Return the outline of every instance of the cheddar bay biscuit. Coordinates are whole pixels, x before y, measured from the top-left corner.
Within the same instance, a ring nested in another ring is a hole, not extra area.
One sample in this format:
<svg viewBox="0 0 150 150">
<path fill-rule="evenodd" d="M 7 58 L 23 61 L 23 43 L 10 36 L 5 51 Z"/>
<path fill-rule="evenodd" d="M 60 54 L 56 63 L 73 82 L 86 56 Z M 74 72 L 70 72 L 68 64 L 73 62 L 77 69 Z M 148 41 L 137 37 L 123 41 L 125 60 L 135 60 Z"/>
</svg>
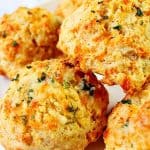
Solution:
<svg viewBox="0 0 150 150">
<path fill-rule="evenodd" d="M 104 134 L 104 138 L 106 146 L 106 150 L 114 150 L 112 149 L 119 150 L 125 149 L 132 150 L 146 150 L 150 149 L 150 145 L 149 141 L 150 137 L 150 87 L 148 84 L 147 87 L 142 90 L 141 92 L 135 93 L 135 94 L 131 96 L 127 96 L 126 99 L 122 100 L 113 110 L 108 119 L 108 123 L 107 128 Z"/>
<path fill-rule="evenodd" d="M 86 2 L 79 8 L 70 16 L 64 20 L 61 28 L 58 46 L 64 53 L 77 59 L 83 69 L 89 69 L 100 74 L 104 75 L 104 83 L 111 85 L 118 84 L 122 86 L 125 92 L 131 93 L 142 90 L 143 85 L 147 82 L 148 78 L 150 78 L 150 12 L 149 14 L 150 6 L 150 0 L 144 0 L 143 1 L 137 0 L 103 0 L 105 1 L 96 0 L 90 1 L 90 0 Z"/>
<path fill-rule="evenodd" d="M 61 59 L 59 60 L 56 59 L 52 60 L 40 62 L 35 62 L 29 65 L 13 78 L 8 90 L 0 105 L 0 143 L 7 149 L 20 149 L 25 150 L 29 149 L 52 150 L 69 150 L 74 147 L 78 150 L 84 149 L 88 144 L 97 140 L 101 136 L 106 123 L 106 113 L 108 102 L 108 94 L 104 87 L 91 72 L 83 73 L 78 67 L 76 68 L 71 62 Z"/>
<path fill-rule="evenodd" d="M 57 53 L 56 46 L 56 45 L 58 38 L 58 31 L 60 24 L 56 17 L 52 14 L 46 10 L 39 8 L 35 8 L 31 9 L 23 7 L 20 7 L 14 12 L 10 14 L 4 15 L 0 20 L 0 73 L 6 75 L 10 78 L 22 67 L 34 61 L 48 59 L 54 57 L 55 53 Z"/>
</svg>

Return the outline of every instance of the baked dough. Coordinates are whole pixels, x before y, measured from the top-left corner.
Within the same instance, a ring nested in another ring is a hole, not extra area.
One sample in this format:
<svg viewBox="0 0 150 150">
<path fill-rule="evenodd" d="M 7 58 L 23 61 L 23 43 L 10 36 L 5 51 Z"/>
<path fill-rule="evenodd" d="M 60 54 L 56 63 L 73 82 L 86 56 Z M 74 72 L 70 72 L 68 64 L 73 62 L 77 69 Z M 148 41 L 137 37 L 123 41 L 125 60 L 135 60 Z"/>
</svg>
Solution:
<svg viewBox="0 0 150 150">
<path fill-rule="evenodd" d="M 105 1 L 97 0 L 90 0 L 86 2 L 79 8 L 70 16 L 65 19 L 61 27 L 60 35 L 59 39 L 58 46 L 64 53 L 75 58 L 80 63 L 81 67 L 86 70 L 90 69 L 95 72 L 104 75 L 104 83 L 111 85 L 117 84 L 121 85 L 125 92 L 132 94 L 133 92 L 142 90 L 143 85 L 150 79 L 150 0 L 103 0 Z"/>
<path fill-rule="evenodd" d="M 106 150 L 124 150 L 122 149 L 131 150 L 149 150 L 150 148 L 150 141 L 149 143 L 150 135 L 150 85 L 146 85 L 148 86 L 140 92 L 135 94 L 132 96 L 128 96 L 118 104 L 117 105 L 113 110 L 109 117 L 108 122 L 107 128 L 104 134 L 104 138 L 106 146 Z"/>
<path fill-rule="evenodd" d="M 28 65 L 26 69 L 22 69 L 21 74 L 18 74 L 13 78 L 9 88 L 5 96 L 1 101 L 0 108 L 0 143 L 8 150 L 14 150 L 18 149 L 25 150 L 71 150 L 73 147 L 77 150 L 83 150 L 88 144 L 97 140 L 101 136 L 106 123 L 106 113 L 108 102 L 108 95 L 106 90 L 102 84 L 97 80 L 94 74 L 90 72 L 84 73 L 78 67 L 74 67 L 73 63 L 62 59 L 56 59 L 52 60 L 40 62 L 35 62 L 30 65 Z"/>
<path fill-rule="evenodd" d="M 31 9 L 23 7 L 20 7 L 14 12 L 10 14 L 4 15 L 0 20 L 0 74 L 4 74 L 10 78 L 22 67 L 34 61 L 48 59 L 53 57 L 57 54 L 56 45 L 58 38 L 58 34 L 57 30 L 59 29 L 60 24 L 56 17 L 48 11 L 41 8 L 35 8 Z"/>
</svg>

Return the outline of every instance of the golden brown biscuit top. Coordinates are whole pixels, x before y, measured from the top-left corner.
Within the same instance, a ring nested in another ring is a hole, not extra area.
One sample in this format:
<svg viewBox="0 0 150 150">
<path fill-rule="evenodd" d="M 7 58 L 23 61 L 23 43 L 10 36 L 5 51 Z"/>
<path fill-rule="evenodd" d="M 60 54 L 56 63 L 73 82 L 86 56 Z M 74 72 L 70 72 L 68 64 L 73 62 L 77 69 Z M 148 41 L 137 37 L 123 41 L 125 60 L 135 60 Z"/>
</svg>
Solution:
<svg viewBox="0 0 150 150">
<path fill-rule="evenodd" d="M 5 74 L 9 77 L 11 77 L 12 72 L 17 72 L 16 70 L 27 64 L 37 60 L 43 60 L 48 59 L 54 57 L 54 56 L 56 49 L 56 45 L 58 38 L 58 34 L 57 30 L 59 29 L 60 24 L 56 17 L 52 14 L 46 10 L 41 8 L 36 8 L 30 9 L 25 7 L 21 7 L 14 11 L 13 13 L 4 15 L 0 20 L 0 72 L 6 73 Z"/>
<path fill-rule="evenodd" d="M 113 110 L 109 117 L 108 122 L 108 126 L 104 134 L 104 137 L 106 145 L 106 149 L 123 149 L 125 148 L 130 149 L 134 149 L 138 150 L 143 149 L 149 149 L 150 147 L 149 141 L 150 135 L 150 107 L 150 88 L 149 83 L 144 90 L 138 93 L 137 93 L 133 96 L 128 96 L 118 104 L 117 105 Z"/>
<path fill-rule="evenodd" d="M 58 46 L 62 51 L 68 55 L 78 59 L 80 63 L 82 68 L 86 69 L 90 69 L 105 76 L 105 83 L 111 84 L 120 84 L 127 93 L 132 93 L 137 90 L 141 91 L 142 87 L 146 82 L 150 75 L 149 71 L 150 69 L 150 31 L 150 12 L 149 14 L 150 6 L 150 0 L 139 1 L 141 0 L 106 0 L 102 1 L 96 0 L 88 1 L 79 8 L 69 17 L 65 19 L 63 23 L 61 28 L 59 41 Z"/>
<path fill-rule="evenodd" d="M 14 125 L 15 124 L 23 130 L 25 134 L 32 133 L 32 131 L 58 131 L 62 127 L 66 126 L 68 127 L 72 126 L 84 129 L 83 131 L 87 132 L 87 135 L 89 142 L 98 137 L 101 133 L 103 127 L 105 123 L 105 115 L 108 102 L 108 94 L 103 85 L 98 82 L 94 74 L 90 72 L 84 73 L 77 68 L 71 63 L 65 60 L 57 60 L 53 60 L 33 63 L 21 71 L 21 74 L 17 74 L 12 80 L 12 82 L 3 100 L 3 104 L 1 106 L 1 114 Z M 96 129 L 96 132 L 90 130 L 95 128 L 99 127 L 100 129 L 98 134 Z M 30 135 L 31 140 L 34 135 Z"/>
</svg>

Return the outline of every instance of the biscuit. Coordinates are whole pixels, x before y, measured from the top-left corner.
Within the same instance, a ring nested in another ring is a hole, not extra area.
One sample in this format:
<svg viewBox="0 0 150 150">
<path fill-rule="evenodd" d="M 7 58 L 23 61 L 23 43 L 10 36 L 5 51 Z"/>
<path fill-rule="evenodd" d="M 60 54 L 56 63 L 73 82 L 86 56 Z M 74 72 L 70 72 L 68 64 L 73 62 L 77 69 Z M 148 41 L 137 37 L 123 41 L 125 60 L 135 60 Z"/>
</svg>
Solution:
<svg viewBox="0 0 150 150">
<path fill-rule="evenodd" d="M 140 92 L 137 93 L 131 96 L 127 96 L 127 98 L 121 101 L 113 110 L 109 117 L 108 122 L 107 128 L 104 134 L 104 139 L 106 146 L 106 150 L 114 150 L 112 149 L 119 150 L 125 149 L 130 150 L 146 150 L 150 149 L 150 141 L 149 143 L 150 136 L 150 87 L 148 84 L 147 87 Z"/>
<path fill-rule="evenodd" d="M 11 14 L 5 15 L 0 19 L 0 74 L 4 74 L 10 78 L 15 75 L 17 71 L 24 66 L 34 61 L 41 60 L 49 59 L 53 57 L 57 52 L 56 48 L 56 44 L 58 39 L 58 34 L 57 30 L 59 29 L 60 24 L 56 17 L 52 14 L 46 10 L 39 8 L 35 8 L 31 9 L 23 7 L 21 7 Z"/>
<path fill-rule="evenodd" d="M 150 0 L 142 0 L 103 0 L 105 1 L 96 0 L 90 1 L 90 0 L 86 2 L 79 8 L 70 16 L 65 19 L 61 27 L 59 41 L 57 46 L 66 54 L 75 58 L 80 64 L 83 69 L 88 70 L 90 69 L 94 72 L 104 75 L 104 79 L 103 82 L 110 85 L 119 84 L 123 88 L 125 92 L 131 94 L 137 91 L 142 90 L 143 85 L 147 82 L 150 77 L 150 12 L 149 14 L 150 6 Z"/>
<path fill-rule="evenodd" d="M 1 101 L 0 108 L 0 143 L 7 149 L 14 150 L 18 149 L 25 150 L 65 150 L 71 150 L 74 146 L 76 150 L 83 150 L 88 144 L 97 140 L 101 136 L 106 123 L 106 113 L 108 102 L 108 95 L 106 90 L 102 84 L 98 81 L 93 73 L 89 72 L 84 73 L 78 67 L 74 67 L 73 63 L 69 62 L 68 60 L 58 59 L 43 61 L 44 62 L 35 62 L 25 68 L 27 69 L 22 69 L 21 74 L 17 74 L 12 80 L 9 88 L 5 96 Z"/>
</svg>

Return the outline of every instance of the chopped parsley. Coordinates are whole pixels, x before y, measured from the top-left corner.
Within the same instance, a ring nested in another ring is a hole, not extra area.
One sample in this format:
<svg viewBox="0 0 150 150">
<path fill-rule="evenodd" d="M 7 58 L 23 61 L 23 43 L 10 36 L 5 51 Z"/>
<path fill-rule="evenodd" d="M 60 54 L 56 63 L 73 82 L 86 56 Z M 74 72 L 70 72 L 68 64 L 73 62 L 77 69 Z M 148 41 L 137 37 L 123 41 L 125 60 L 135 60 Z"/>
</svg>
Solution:
<svg viewBox="0 0 150 150">
<path fill-rule="evenodd" d="M 46 75 L 43 71 L 40 78 L 38 78 L 38 82 L 41 82 L 45 80 L 46 79 Z"/>
<path fill-rule="evenodd" d="M 109 17 L 107 16 L 103 16 L 101 17 L 105 20 L 109 19 Z"/>
<path fill-rule="evenodd" d="M 144 24 L 143 19 L 140 23 L 140 25 L 143 25 Z"/>
<path fill-rule="evenodd" d="M 132 142 L 131 145 L 132 149 L 134 147 Z"/>
<path fill-rule="evenodd" d="M 122 100 L 121 103 L 124 104 L 132 104 L 132 101 L 129 99 L 125 99 L 127 100 Z"/>
<path fill-rule="evenodd" d="M 81 89 L 86 91 L 90 90 L 91 86 L 91 84 L 87 83 L 88 82 L 84 79 L 82 80 Z"/>
<path fill-rule="evenodd" d="M 22 87 L 20 87 L 16 90 L 19 92 L 21 91 Z"/>
<path fill-rule="evenodd" d="M 29 89 L 29 92 L 34 92 L 34 90 L 33 89 Z"/>
<path fill-rule="evenodd" d="M 67 105 L 69 106 L 65 109 L 69 112 L 70 112 L 73 117 L 72 119 L 72 117 L 70 118 L 71 120 L 66 123 L 68 124 L 76 122 L 78 123 L 77 119 L 76 118 L 76 114 L 79 108 L 77 106 L 76 108 L 71 104 L 72 105 Z"/>
<path fill-rule="evenodd" d="M 19 80 L 19 76 L 21 75 L 17 74 L 16 77 L 11 80 L 12 81 L 18 81 Z"/>
<path fill-rule="evenodd" d="M 28 94 L 28 99 L 27 103 L 30 104 L 30 102 L 31 102 L 33 98 L 33 94 L 34 90 L 33 89 L 29 89 Z"/>
<path fill-rule="evenodd" d="M 139 17 L 143 16 L 143 14 L 142 10 L 138 7 L 136 7 L 137 13 L 136 11 L 136 16 L 141 16 Z"/>
<path fill-rule="evenodd" d="M 124 127 L 128 127 L 129 123 L 128 121 L 122 126 Z"/>
<path fill-rule="evenodd" d="M 13 41 L 12 44 L 13 47 L 17 47 L 19 44 L 15 41 Z"/>
<path fill-rule="evenodd" d="M 27 69 L 31 69 L 33 67 L 31 65 L 27 65 L 26 67 Z"/>
<path fill-rule="evenodd" d="M 120 25 L 116 25 L 118 26 L 114 26 L 113 29 L 117 30 L 121 30 L 122 28 L 122 26 Z"/>
<path fill-rule="evenodd" d="M 32 115 L 31 118 L 33 120 L 35 120 L 35 115 Z"/>
<path fill-rule="evenodd" d="M 63 87 L 66 89 L 70 88 L 70 83 L 66 81 L 63 82 Z"/>
<path fill-rule="evenodd" d="M 103 1 L 99 1 L 98 4 L 104 3 L 103 2 Z"/>
<path fill-rule="evenodd" d="M 95 13 L 95 11 L 93 10 L 90 11 L 93 13 Z"/>
<path fill-rule="evenodd" d="M 67 107 L 67 111 L 70 112 L 76 113 L 77 109 L 78 111 L 78 107 L 76 108 L 74 108 L 72 105 Z"/>
<path fill-rule="evenodd" d="M 93 96 L 95 91 L 95 87 L 90 83 L 88 83 L 84 78 L 81 83 L 81 90 L 88 91 L 90 96 Z"/>
<path fill-rule="evenodd" d="M 51 83 L 54 83 L 55 82 L 54 78 L 51 77 L 50 79 Z"/>
</svg>

